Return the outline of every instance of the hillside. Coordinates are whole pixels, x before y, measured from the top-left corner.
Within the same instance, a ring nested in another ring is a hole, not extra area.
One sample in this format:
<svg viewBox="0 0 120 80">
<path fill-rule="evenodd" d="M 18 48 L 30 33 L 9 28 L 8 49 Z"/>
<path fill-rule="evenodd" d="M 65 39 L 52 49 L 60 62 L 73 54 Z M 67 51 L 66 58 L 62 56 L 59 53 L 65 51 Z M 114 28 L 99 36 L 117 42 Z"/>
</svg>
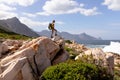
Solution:
<svg viewBox="0 0 120 80">
<path fill-rule="evenodd" d="M 16 33 L 3 30 L 4 29 L 0 29 L 0 38 L 7 39 L 26 39 L 31 38 L 24 35 L 20 35 Z M 0 27 L 1 27 L 1 26 L 0 25 Z"/>
<path fill-rule="evenodd" d="M 15 17 L 12 18 L 11 18 L 4 20 L 0 20 L 0 26 L 3 26 L 1 27 L 0 28 L 6 31 L 14 32 L 15 33 L 28 36 L 33 37 L 38 37 L 39 35 L 35 32 L 32 30 L 27 26 L 19 21 L 19 19 Z"/>
</svg>

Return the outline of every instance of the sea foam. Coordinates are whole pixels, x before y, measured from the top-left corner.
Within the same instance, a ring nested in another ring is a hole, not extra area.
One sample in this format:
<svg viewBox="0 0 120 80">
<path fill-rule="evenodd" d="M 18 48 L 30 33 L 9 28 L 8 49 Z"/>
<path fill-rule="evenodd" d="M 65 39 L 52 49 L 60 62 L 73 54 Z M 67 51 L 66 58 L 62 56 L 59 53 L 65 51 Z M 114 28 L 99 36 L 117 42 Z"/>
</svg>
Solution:
<svg viewBox="0 0 120 80">
<path fill-rule="evenodd" d="M 111 40 L 110 45 L 104 47 L 103 50 L 105 52 L 111 52 L 120 54 L 120 42 L 112 42 Z"/>
</svg>

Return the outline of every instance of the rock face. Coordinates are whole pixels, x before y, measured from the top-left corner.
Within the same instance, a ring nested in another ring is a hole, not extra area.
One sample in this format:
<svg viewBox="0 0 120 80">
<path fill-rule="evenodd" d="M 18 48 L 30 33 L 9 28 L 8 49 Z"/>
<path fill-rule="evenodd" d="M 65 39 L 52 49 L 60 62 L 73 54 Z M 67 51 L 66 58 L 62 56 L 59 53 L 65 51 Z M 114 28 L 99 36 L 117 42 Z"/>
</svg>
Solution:
<svg viewBox="0 0 120 80">
<path fill-rule="evenodd" d="M 18 42 L 18 44 L 19 44 L 22 46 L 16 46 L 19 47 L 14 53 L 8 56 L 1 58 L 0 65 L 0 80 L 39 80 L 39 78 L 42 73 L 46 68 L 50 66 L 64 61 L 68 59 L 69 58 L 69 54 L 64 49 L 64 40 L 60 38 L 61 39 L 57 39 L 57 41 L 53 41 L 50 39 L 46 37 L 41 37 L 34 39 L 31 41 L 29 41 L 25 43 L 23 43 Z M 3 42 L 3 44 L 9 45 L 13 45 L 13 47 L 15 43 L 16 44 L 14 41 L 12 42 L 11 43 L 6 41 L 7 42 Z M 24 44 L 22 45 L 20 44 Z M 9 43 L 11 44 L 8 44 Z"/>
<path fill-rule="evenodd" d="M 86 51 L 82 54 L 79 54 L 75 59 L 75 60 L 83 58 L 85 55 L 85 59 L 87 55 L 87 60 L 90 61 L 92 59 L 96 65 L 101 66 L 107 67 L 106 68 L 109 74 L 114 75 L 114 56 L 112 54 L 108 53 L 105 53 L 101 50 L 103 49 L 96 48 L 92 48 L 94 49 L 90 49 Z"/>
</svg>

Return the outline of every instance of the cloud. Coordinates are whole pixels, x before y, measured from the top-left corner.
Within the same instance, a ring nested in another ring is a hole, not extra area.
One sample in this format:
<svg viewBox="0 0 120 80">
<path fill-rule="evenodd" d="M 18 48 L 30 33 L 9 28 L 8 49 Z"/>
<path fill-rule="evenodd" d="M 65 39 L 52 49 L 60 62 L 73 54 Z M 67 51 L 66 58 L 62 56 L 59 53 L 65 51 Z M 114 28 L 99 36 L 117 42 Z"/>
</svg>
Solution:
<svg viewBox="0 0 120 80">
<path fill-rule="evenodd" d="M 26 7 L 27 6 L 31 5 L 36 1 L 34 0 L 0 0 L 0 3 L 3 3 L 11 5 L 17 5 L 15 4 Z"/>
<path fill-rule="evenodd" d="M 36 17 L 37 15 L 30 13 L 23 12 L 22 14 L 25 16 L 30 17 Z"/>
<path fill-rule="evenodd" d="M 37 27 L 44 27 L 48 26 L 49 22 L 50 21 L 43 22 L 31 20 L 30 18 L 25 17 L 21 17 L 19 18 L 21 22 L 27 25 L 32 28 Z M 61 21 L 57 21 L 56 25 L 57 24 L 61 24 L 59 25 L 65 24 Z"/>
<path fill-rule="evenodd" d="M 45 4 L 42 9 L 43 9 L 43 12 L 36 13 L 39 15 L 46 15 L 44 16 L 48 15 L 52 15 L 65 14 L 80 13 L 86 16 L 95 15 L 100 14 L 100 12 L 97 12 L 97 8 L 95 7 L 94 7 L 90 9 L 85 9 L 84 7 L 85 5 L 84 4 L 80 4 L 77 2 L 73 0 L 66 0 L 62 1 L 58 0 L 49 0 L 45 2 Z"/>
<path fill-rule="evenodd" d="M 11 7 L 5 4 L 1 3 L 0 4 L 0 8 L 1 6 L 0 11 L 0 19 L 5 19 L 15 17 L 15 16 L 18 17 L 18 14 L 14 12 L 16 9 L 15 7 Z"/>
<path fill-rule="evenodd" d="M 40 15 L 49 16 L 50 14 L 46 12 L 38 12 L 35 14 Z"/>
<path fill-rule="evenodd" d="M 108 8 L 109 9 L 117 11 L 120 11 L 120 0 L 104 0 L 104 2 L 102 4 L 107 6 Z"/>
<path fill-rule="evenodd" d="M 43 6 L 43 10 L 51 14 L 56 14 L 67 13 L 68 11 L 73 9 L 77 6 L 78 6 L 77 2 L 76 2 L 72 0 L 66 0 L 62 1 L 56 0 L 49 0 L 51 1 L 46 1 L 45 5 Z"/>
<path fill-rule="evenodd" d="M 13 12 L 4 11 L 0 11 L 0 19 L 4 19 L 11 18 L 16 16 L 17 17 L 19 15 Z"/>
<path fill-rule="evenodd" d="M 44 27 L 48 26 L 49 22 L 44 22 L 34 21 L 26 17 L 20 17 L 20 21 L 25 24 L 31 28 L 38 27 Z"/>
<path fill-rule="evenodd" d="M 0 5 L 0 11 L 13 11 L 17 9 L 15 7 L 11 7 L 2 3 Z"/>
</svg>

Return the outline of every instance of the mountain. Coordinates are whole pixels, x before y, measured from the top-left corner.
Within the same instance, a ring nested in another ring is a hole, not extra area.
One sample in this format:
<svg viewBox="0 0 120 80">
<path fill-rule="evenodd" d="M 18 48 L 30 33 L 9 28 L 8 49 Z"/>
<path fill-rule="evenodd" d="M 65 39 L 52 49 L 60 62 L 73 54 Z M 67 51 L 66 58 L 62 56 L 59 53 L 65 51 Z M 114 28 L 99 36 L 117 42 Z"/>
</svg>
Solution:
<svg viewBox="0 0 120 80">
<path fill-rule="evenodd" d="M 98 40 L 98 38 L 96 38 L 85 33 L 80 33 L 82 34 L 78 35 L 81 41 L 82 40 Z"/>
<path fill-rule="evenodd" d="M 19 19 L 15 17 L 12 17 L 14 18 L 10 18 L 5 20 L 0 20 L 0 29 L 2 29 L 9 32 L 13 32 L 19 34 L 28 36 L 32 37 L 36 37 L 39 36 L 37 33 L 32 30 L 33 29 L 27 28 L 29 27 L 19 21 Z"/>
<path fill-rule="evenodd" d="M 68 40 L 73 40 L 78 41 L 83 40 L 81 41 L 87 40 L 85 41 L 90 40 L 101 40 L 101 38 L 96 38 L 85 33 L 77 34 L 71 34 L 67 32 L 58 32 L 59 35 Z M 41 36 L 45 36 L 50 37 L 51 33 L 50 31 L 44 30 L 40 32 L 37 33 L 40 34 Z"/>
</svg>

